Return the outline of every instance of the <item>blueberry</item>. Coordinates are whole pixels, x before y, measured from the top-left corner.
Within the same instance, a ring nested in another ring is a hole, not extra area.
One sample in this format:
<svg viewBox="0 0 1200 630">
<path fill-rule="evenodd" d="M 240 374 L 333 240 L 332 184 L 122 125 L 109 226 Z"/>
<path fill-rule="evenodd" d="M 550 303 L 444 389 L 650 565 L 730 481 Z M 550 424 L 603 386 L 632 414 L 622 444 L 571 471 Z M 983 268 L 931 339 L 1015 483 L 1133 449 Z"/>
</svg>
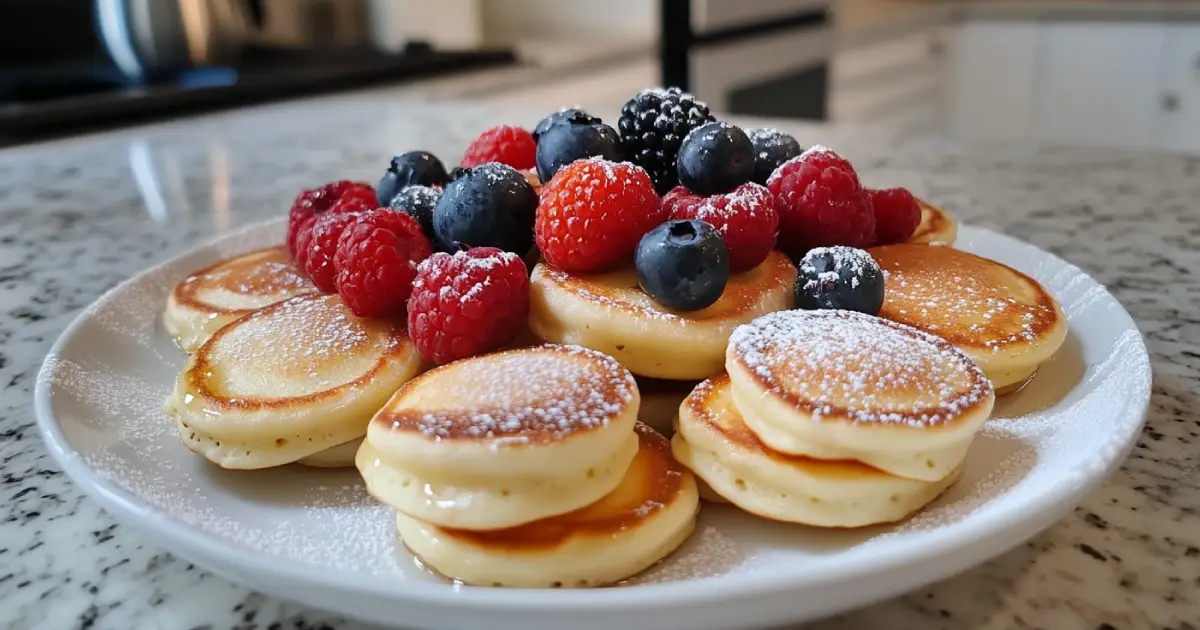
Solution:
<svg viewBox="0 0 1200 630">
<path fill-rule="evenodd" d="M 472 168 L 447 185 L 434 210 L 433 227 L 436 239 L 449 248 L 490 246 L 523 255 L 532 248 L 534 239 L 533 228 L 538 199 L 537 195 L 523 174 L 509 166 L 497 163 L 487 163 Z"/>
<path fill-rule="evenodd" d="M 434 155 L 425 151 L 411 151 L 394 157 L 376 189 L 379 204 L 384 207 L 388 206 L 395 195 L 408 186 L 414 185 L 429 186 L 444 186 L 450 179 L 442 162 Z"/>
<path fill-rule="evenodd" d="M 418 220 L 426 237 L 433 241 L 435 237 L 433 229 L 433 217 L 434 209 L 441 195 L 441 190 L 427 186 L 413 185 L 405 188 L 393 196 L 389 204 L 390 208 L 403 211 Z"/>
<path fill-rule="evenodd" d="M 748 135 L 752 143 L 755 157 L 755 167 L 753 181 L 760 184 L 765 185 L 773 172 L 782 164 L 802 153 L 802 149 L 794 137 L 773 128 L 758 128 L 750 131 Z"/>
<path fill-rule="evenodd" d="M 582 109 L 574 108 L 565 108 L 548 115 L 537 124 L 532 133 L 535 142 L 552 126 L 557 123 L 566 120 L 575 115 L 579 114 L 588 115 Z"/>
<path fill-rule="evenodd" d="M 871 315 L 877 315 L 884 301 L 884 276 L 878 264 L 869 253 L 860 249 L 843 246 L 817 248 L 810 250 L 799 263 L 795 291 L 797 308 L 808 310 L 823 309 L 835 309 L 861 312 Z"/>
<path fill-rule="evenodd" d="M 591 116 L 581 111 L 577 111 L 552 125 L 540 135 L 537 145 L 536 156 L 537 173 L 541 182 L 547 183 L 559 169 L 579 159 L 598 156 L 611 161 L 624 161 L 624 156 L 619 135 L 612 127 L 602 123 L 600 119 Z"/>
<path fill-rule="evenodd" d="M 723 239 L 713 226 L 703 221 L 679 220 L 665 222 L 642 237 L 636 252 L 635 261 L 640 287 L 656 301 L 670 308 L 683 311 L 699 310 L 716 302 L 724 292 L 730 274 L 728 249 Z"/>
<path fill-rule="evenodd" d="M 691 191 L 701 195 L 710 195 L 726 193 L 749 181 L 754 173 L 755 164 L 753 146 L 748 136 L 740 128 L 724 122 L 717 121 L 705 124 L 691 131 L 684 139 L 680 147 L 677 164 L 679 182 Z"/>
</svg>

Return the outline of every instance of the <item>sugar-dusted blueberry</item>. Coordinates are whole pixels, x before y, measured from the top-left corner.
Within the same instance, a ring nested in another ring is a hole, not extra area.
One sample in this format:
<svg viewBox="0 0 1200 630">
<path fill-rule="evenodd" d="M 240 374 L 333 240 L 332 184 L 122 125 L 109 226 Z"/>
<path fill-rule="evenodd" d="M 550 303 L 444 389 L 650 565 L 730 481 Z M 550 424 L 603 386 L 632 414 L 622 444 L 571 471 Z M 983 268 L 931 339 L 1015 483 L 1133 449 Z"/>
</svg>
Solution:
<svg viewBox="0 0 1200 630">
<path fill-rule="evenodd" d="M 795 138 L 774 128 L 758 128 L 747 132 L 753 146 L 755 159 L 754 182 L 765 185 L 773 172 L 783 163 L 801 154 L 803 150 Z"/>
<path fill-rule="evenodd" d="M 571 114 L 552 124 L 539 137 L 536 153 L 537 175 L 543 184 L 547 182 L 563 167 L 577 160 L 598 156 L 610 161 L 620 162 L 624 159 L 620 138 L 616 131 L 598 118 L 591 116 L 580 110 L 575 110 Z"/>
<path fill-rule="evenodd" d="M 699 195 L 724 194 L 751 180 L 755 167 L 754 151 L 750 139 L 740 128 L 725 122 L 718 121 L 705 124 L 693 130 L 684 138 L 679 151 L 677 165 L 679 183 Z"/>
<path fill-rule="evenodd" d="M 879 265 L 869 253 L 861 249 L 843 246 L 813 248 L 799 262 L 795 291 L 797 307 L 804 310 L 831 309 L 855 311 L 877 316 L 884 300 L 884 275 Z"/>
<path fill-rule="evenodd" d="M 684 311 L 698 310 L 714 304 L 723 294 L 730 275 L 729 256 L 726 244 L 713 226 L 703 221 L 689 220 L 667 221 L 643 236 L 636 251 L 635 262 L 640 287 L 657 302 L 673 309 Z"/>
<path fill-rule="evenodd" d="M 395 195 L 405 188 L 412 185 L 429 186 L 443 186 L 450 180 L 444 165 L 436 156 L 426 151 L 411 151 L 394 157 L 376 189 L 378 203 L 382 207 L 387 207 Z"/>
<path fill-rule="evenodd" d="M 494 247 L 523 255 L 533 247 L 533 227 L 538 201 L 537 195 L 523 174 L 509 166 L 494 162 L 475 166 L 447 185 L 433 212 L 433 228 L 437 241 L 450 248 L 471 247 Z"/>
<path fill-rule="evenodd" d="M 433 226 L 433 216 L 435 207 L 442 194 L 441 189 L 418 185 L 413 185 L 405 188 L 393 196 L 389 204 L 390 208 L 402 211 L 412 216 L 419 221 L 425 234 L 431 241 L 435 241 Z"/>
</svg>

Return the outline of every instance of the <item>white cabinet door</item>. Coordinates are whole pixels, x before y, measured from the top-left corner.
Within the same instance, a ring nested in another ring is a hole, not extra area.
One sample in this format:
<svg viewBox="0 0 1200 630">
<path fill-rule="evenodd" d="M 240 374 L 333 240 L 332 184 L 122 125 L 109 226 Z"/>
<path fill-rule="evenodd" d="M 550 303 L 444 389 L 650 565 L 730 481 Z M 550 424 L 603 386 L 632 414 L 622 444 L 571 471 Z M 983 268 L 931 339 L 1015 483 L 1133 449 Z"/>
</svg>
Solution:
<svg viewBox="0 0 1200 630">
<path fill-rule="evenodd" d="M 1162 64 L 1162 82 L 1155 145 L 1160 148 L 1192 153 L 1200 153 L 1200 25 L 1172 25 L 1167 28 L 1166 44 Z"/>
<path fill-rule="evenodd" d="M 1033 22 L 978 21 L 964 23 L 958 28 L 953 51 L 952 126 L 956 137 L 971 140 L 1019 140 L 1029 137 L 1032 93 L 1034 85 L 1038 32 L 1038 25 Z"/>
<path fill-rule="evenodd" d="M 1036 86 L 1033 113 L 1035 139 L 1046 142 L 1131 147 L 1146 147 L 1152 144 L 1160 106 L 1160 62 L 1164 50 L 1167 27 L 1160 23 L 1047 23 L 1040 26 Z"/>
</svg>

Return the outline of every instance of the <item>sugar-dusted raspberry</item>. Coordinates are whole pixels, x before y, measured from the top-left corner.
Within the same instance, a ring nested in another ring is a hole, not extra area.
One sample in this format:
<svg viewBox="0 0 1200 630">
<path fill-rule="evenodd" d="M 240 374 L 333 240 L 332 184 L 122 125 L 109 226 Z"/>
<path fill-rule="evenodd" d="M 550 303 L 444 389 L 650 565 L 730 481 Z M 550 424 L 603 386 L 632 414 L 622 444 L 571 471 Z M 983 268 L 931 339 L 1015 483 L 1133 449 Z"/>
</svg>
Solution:
<svg viewBox="0 0 1200 630">
<path fill-rule="evenodd" d="M 311 226 L 317 215 L 326 212 L 344 197 L 361 198 L 373 204 L 376 196 L 374 190 L 369 184 L 344 180 L 339 180 L 317 188 L 304 190 L 297 197 L 290 209 L 286 241 L 291 255 L 295 259 L 299 250 L 297 243 L 300 233 Z"/>
<path fill-rule="evenodd" d="M 313 229 L 322 218 L 329 215 L 355 214 L 375 209 L 375 203 L 373 199 L 369 200 L 364 193 L 352 190 L 337 201 L 326 211 L 312 216 L 310 220 L 298 230 L 296 237 L 296 251 L 293 257 L 299 268 L 307 273 L 311 265 L 309 258 L 313 251 L 312 246 Z M 318 287 L 330 292 L 334 291 L 334 278 L 329 278 L 329 289 L 323 289 L 319 283 Z M 328 256 L 332 257 L 336 249 L 337 242 L 336 237 L 332 241 L 333 249 L 329 251 Z"/>
<path fill-rule="evenodd" d="M 614 267 L 630 261 L 641 237 L 666 219 L 650 178 L 642 168 L 629 163 L 614 163 L 597 157 L 577 161 L 561 169 L 542 189 L 535 222 L 536 242 L 546 261 L 566 271 L 575 272 L 597 271 Z"/>
<path fill-rule="evenodd" d="M 423 234 L 418 221 L 402 211 L 380 208 L 359 214 L 342 232 L 334 259 L 337 289 L 347 307 L 356 315 L 363 317 L 389 315 L 402 312 L 411 293 L 417 265 L 432 254 L 430 243 Z"/>
<path fill-rule="evenodd" d="M 677 216 L 684 216 L 690 207 L 699 204 L 704 198 L 689 190 L 683 186 L 675 186 L 661 198 L 661 204 L 663 211 L 665 217 L 669 218 Z"/>
<path fill-rule="evenodd" d="M 490 247 L 481 247 L 453 254 L 437 253 L 420 264 L 408 304 L 408 328 L 410 337 L 422 355 L 436 364 L 442 364 L 501 348 L 513 339 L 526 321 L 529 309 L 529 282 L 525 264 L 517 254 Z"/>
<path fill-rule="evenodd" d="M 518 126 L 502 125 L 488 130 L 475 139 L 468 147 L 461 162 L 460 167 L 468 168 L 491 162 L 498 162 L 520 170 L 533 169 L 536 165 L 536 142 L 530 132 Z"/>
<path fill-rule="evenodd" d="M 921 221 L 921 209 L 914 196 L 907 189 L 901 188 L 871 190 L 867 192 L 873 211 L 875 222 L 875 235 L 874 244 L 881 245 L 905 242 L 913 235 Z"/>
<path fill-rule="evenodd" d="M 815 147 L 780 166 L 768 181 L 768 187 L 774 197 L 774 204 L 779 216 L 778 245 L 794 260 L 798 260 L 814 247 L 840 245 L 860 248 L 869 246 L 874 239 L 875 223 L 871 205 L 860 184 L 856 174 L 844 159 L 824 147 Z"/>
<path fill-rule="evenodd" d="M 725 241 L 729 256 L 730 271 L 736 273 L 753 269 L 764 261 L 775 245 L 778 232 L 779 218 L 773 204 L 773 197 L 766 187 L 753 183 L 746 183 L 729 193 L 701 198 L 698 203 L 676 205 L 670 219 L 691 219 L 703 221 L 713 226 Z"/>
<path fill-rule="evenodd" d="M 357 221 L 361 214 L 371 208 L 365 208 L 361 211 L 328 212 L 317 217 L 311 228 L 302 234 L 298 243 L 302 248 L 298 253 L 298 259 L 303 258 L 303 267 L 315 286 L 323 292 L 332 293 L 337 291 L 337 278 L 335 258 L 340 238 L 346 227 Z"/>
</svg>

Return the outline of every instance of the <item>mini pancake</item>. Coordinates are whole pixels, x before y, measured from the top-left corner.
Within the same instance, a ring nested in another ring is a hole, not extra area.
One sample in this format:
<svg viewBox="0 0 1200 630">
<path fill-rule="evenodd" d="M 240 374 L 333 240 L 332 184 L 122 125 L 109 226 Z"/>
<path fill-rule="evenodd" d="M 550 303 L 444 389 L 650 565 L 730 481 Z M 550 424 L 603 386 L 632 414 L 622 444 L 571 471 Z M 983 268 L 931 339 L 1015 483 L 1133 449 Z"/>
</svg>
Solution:
<svg viewBox="0 0 1200 630">
<path fill-rule="evenodd" d="M 745 423 L 734 401 L 728 376 L 720 376 L 701 383 L 682 405 L 678 431 L 672 441 L 673 454 L 716 493 L 745 511 L 774 520 L 825 527 L 857 527 L 900 520 L 922 508 L 960 478 L 962 466 L 956 466 L 944 478 L 933 481 L 921 481 L 894 476 L 856 461 L 821 460 L 778 453 L 766 446 Z"/>
<path fill-rule="evenodd" d="M 755 269 L 731 276 L 722 298 L 708 308 L 690 312 L 675 311 L 657 303 L 640 289 L 636 271 L 631 267 L 611 272 L 587 274 L 569 274 L 544 262 L 536 265 L 531 278 L 530 328 L 540 337 L 550 342 L 575 344 L 595 349 L 613 356 L 635 374 L 653 378 L 696 381 L 721 372 L 725 345 L 734 327 L 765 313 L 791 308 L 794 303 L 795 266 L 777 250 Z"/>
<path fill-rule="evenodd" d="M 769 314 L 737 329 L 731 337 L 726 362 L 734 401 L 747 426 L 773 451 L 816 458 L 858 460 L 894 475 L 925 481 L 942 480 L 960 465 L 976 433 L 991 412 L 995 396 L 990 382 L 968 357 L 938 337 L 886 320 L 851 311 L 789 311 Z"/>
<path fill-rule="evenodd" d="M 168 298 L 162 321 L 166 330 L 185 352 L 193 352 L 221 327 L 255 310 L 297 295 L 317 292 L 315 288 L 291 259 L 286 247 L 280 246 L 255 251 L 226 260 L 191 274 L 176 286 Z"/>
<path fill-rule="evenodd" d="M 381 319 L 360 319 L 351 314 L 336 295 L 309 294 L 264 307 L 220 329 L 191 356 L 164 408 L 176 419 L 185 445 L 226 469 L 257 469 L 278 466 L 305 459 L 364 436 L 371 418 L 397 389 L 419 371 L 423 361 L 402 327 Z"/>
<path fill-rule="evenodd" d="M 678 414 L 680 405 L 697 383 L 693 381 L 677 381 L 635 376 L 641 398 L 638 421 L 647 425 L 665 436 L 670 436 L 674 431 L 674 421 Z"/>
<path fill-rule="evenodd" d="M 997 262 L 951 248 L 919 245 L 892 245 L 869 250 L 885 272 L 885 300 L 879 316 L 938 335 L 964 352 L 977 363 L 999 391 L 1018 388 L 1035 373 L 1039 365 L 1050 358 L 1064 342 L 1068 326 L 1060 305 L 1039 283 L 1023 273 Z"/>
<path fill-rule="evenodd" d="M 511 527 L 576 510 L 596 501 L 617 487 L 639 447 L 633 431 L 641 399 L 633 376 L 611 357 L 582 347 L 546 345 L 473 357 L 431 370 L 400 389 L 372 421 L 356 462 L 371 495 L 400 511 L 428 523 L 457 529 L 484 530 Z"/>
<path fill-rule="evenodd" d="M 906 241 L 910 243 L 936 244 L 950 246 L 954 245 L 957 235 L 957 221 L 943 210 L 917 198 L 918 205 L 921 209 L 921 220 L 913 235 Z"/>
<path fill-rule="evenodd" d="M 538 588 L 553 587 L 592 587 L 615 583 L 643 571 L 671 553 L 691 535 L 699 505 L 693 475 L 671 457 L 669 441 L 642 424 L 637 426 L 638 452 L 619 484 L 611 493 L 581 509 L 511 528 L 488 531 L 467 531 L 441 528 L 397 512 L 397 529 L 406 546 L 428 567 L 448 577 L 471 585 Z"/>
</svg>

